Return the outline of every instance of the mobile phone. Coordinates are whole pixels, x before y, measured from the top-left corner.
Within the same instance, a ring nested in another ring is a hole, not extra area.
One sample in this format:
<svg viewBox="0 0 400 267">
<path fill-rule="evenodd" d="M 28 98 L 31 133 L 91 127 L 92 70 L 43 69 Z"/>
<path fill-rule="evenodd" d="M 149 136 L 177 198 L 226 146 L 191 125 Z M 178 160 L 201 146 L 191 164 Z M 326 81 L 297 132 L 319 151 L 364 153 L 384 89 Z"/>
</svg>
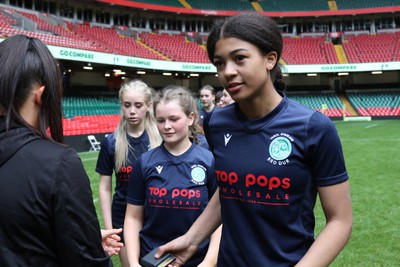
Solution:
<svg viewBox="0 0 400 267">
<path fill-rule="evenodd" d="M 154 256 L 158 249 L 159 248 L 156 248 L 154 249 L 146 255 L 140 259 L 140 263 L 142 267 L 165 267 L 176 259 L 172 254 L 168 253 L 163 254 L 160 258 L 156 259 Z"/>
</svg>

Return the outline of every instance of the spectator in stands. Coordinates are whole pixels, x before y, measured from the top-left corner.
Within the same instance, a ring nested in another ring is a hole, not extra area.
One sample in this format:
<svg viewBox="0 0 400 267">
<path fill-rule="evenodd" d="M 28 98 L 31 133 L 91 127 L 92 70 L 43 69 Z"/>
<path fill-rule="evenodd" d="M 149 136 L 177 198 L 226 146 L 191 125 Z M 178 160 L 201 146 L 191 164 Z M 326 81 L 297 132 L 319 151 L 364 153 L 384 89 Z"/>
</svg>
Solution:
<svg viewBox="0 0 400 267">
<path fill-rule="evenodd" d="M 215 95 L 215 105 L 219 108 L 221 108 L 223 104 L 222 101 L 223 92 L 220 90 L 221 91 L 217 91 Z"/>
<path fill-rule="evenodd" d="M 0 267 L 27 266 L 113 266 L 109 256 L 117 253 L 121 245 L 114 234 L 122 231 L 117 229 L 101 232 L 92 196 L 89 179 L 77 154 L 74 150 L 62 144 L 63 140 L 62 114 L 61 103 L 62 94 L 61 77 L 58 65 L 43 41 L 22 35 L 13 35 L 0 43 L 0 202 Z"/>
<path fill-rule="evenodd" d="M 223 222 L 222 234 L 217 266 L 328 266 L 340 252 L 349 240 L 352 227 L 352 211 L 348 178 L 340 141 L 333 123 L 324 115 L 289 100 L 281 90 L 285 88 L 278 63 L 282 50 L 282 36 L 278 26 L 271 18 L 255 13 L 247 13 L 233 16 L 217 22 L 210 32 L 207 43 L 209 59 L 216 67 L 219 80 L 237 103 L 215 111 L 204 123 L 205 133 L 215 157 L 215 167 L 219 187 L 205 210 L 186 234 L 159 248 L 156 257 L 169 250 L 177 257 L 174 266 L 179 266 L 188 259 L 202 241 Z M 313 211 L 318 194 L 322 204 L 326 225 L 314 240 L 315 219 Z"/>
<path fill-rule="evenodd" d="M 202 105 L 202 107 L 199 112 L 199 125 L 202 126 L 204 120 L 207 116 L 213 112 L 216 107 L 215 102 L 215 97 L 216 93 L 214 88 L 210 85 L 205 85 L 200 88 L 199 92 L 200 98 Z"/>
<path fill-rule="evenodd" d="M 121 118 L 116 130 L 105 138 L 102 143 L 96 167 L 96 172 L 100 173 L 99 194 L 100 204 L 102 212 L 104 223 L 106 229 L 119 228 L 123 227 L 125 217 L 126 205 L 126 192 L 132 166 L 142 153 L 158 146 L 161 142 L 161 137 L 158 132 L 153 114 L 152 105 L 154 90 L 141 80 L 130 80 L 123 84 L 119 91 L 119 98 L 121 109 Z M 123 267 L 129 266 L 125 248 L 123 248 L 119 254 L 121 263 Z M 115 192 L 112 197 L 112 174 L 115 173 Z"/>
<path fill-rule="evenodd" d="M 224 90 L 223 88 L 221 99 L 221 107 L 222 107 L 226 106 L 235 102 L 225 88 Z"/>
<path fill-rule="evenodd" d="M 161 91 L 155 102 L 154 106 L 158 129 L 164 141 L 161 146 L 144 154 L 135 162 L 128 188 L 127 199 L 128 203 L 124 228 L 124 234 L 130 266 L 139 266 L 139 259 L 157 247 L 185 233 L 204 209 L 218 186 L 214 174 L 214 158 L 210 151 L 193 143 L 198 143 L 197 137 L 193 142 L 190 137 L 197 136 L 195 125 L 197 109 L 196 101 L 187 89 L 177 86 L 168 86 Z M 220 228 L 213 235 L 210 241 L 208 239 L 200 244 L 197 252 L 185 266 L 216 266 L 217 254 L 220 237 Z"/>
</svg>

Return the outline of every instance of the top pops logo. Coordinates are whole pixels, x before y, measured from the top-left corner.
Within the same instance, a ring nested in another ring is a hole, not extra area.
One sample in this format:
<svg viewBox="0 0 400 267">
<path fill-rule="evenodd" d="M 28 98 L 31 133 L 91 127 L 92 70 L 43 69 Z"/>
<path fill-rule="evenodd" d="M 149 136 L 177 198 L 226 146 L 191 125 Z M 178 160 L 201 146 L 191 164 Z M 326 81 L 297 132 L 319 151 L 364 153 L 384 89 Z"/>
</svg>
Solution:
<svg viewBox="0 0 400 267">
<path fill-rule="evenodd" d="M 199 198 L 201 197 L 201 193 L 200 190 L 186 189 L 181 189 L 176 188 L 172 189 L 171 194 L 172 199 L 179 197 L 186 198 L 186 199 Z M 150 195 L 152 196 L 156 196 L 160 198 L 164 197 L 168 194 L 168 190 L 166 188 L 150 187 L 149 186 Z"/>
<path fill-rule="evenodd" d="M 272 190 L 277 188 L 288 189 L 290 188 L 290 178 L 286 177 L 285 178 L 273 177 L 267 178 L 266 176 L 262 175 L 247 174 L 245 177 L 245 187 L 248 188 L 253 186 L 257 186 L 267 188 L 268 190 Z M 239 175 L 235 172 L 229 172 L 217 170 L 214 172 L 216 173 L 217 181 L 221 183 L 227 183 L 230 185 L 236 184 L 239 180 Z"/>
<path fill-rule="evenodd" d="M 130 173 L 132 172 L 133 168 L 132 166 L 122 166 L 119 172 L 119 173 L 118 177 L 119 181 L 124 182 L 126 182 L 130 180 Z"/>
</svg>

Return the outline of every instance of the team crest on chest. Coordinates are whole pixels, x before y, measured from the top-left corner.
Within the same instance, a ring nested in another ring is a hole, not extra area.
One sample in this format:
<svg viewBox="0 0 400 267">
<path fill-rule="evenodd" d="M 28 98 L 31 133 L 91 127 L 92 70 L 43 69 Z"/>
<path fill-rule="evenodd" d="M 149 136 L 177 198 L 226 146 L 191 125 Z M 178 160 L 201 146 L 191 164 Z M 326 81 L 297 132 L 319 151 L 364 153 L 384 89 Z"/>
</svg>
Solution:
<svg viewBox="0 0 400 267">
<path fill-rule="evenodd" d="M 276 134 L 271 137 L 270 139 L 272 140 L 269 146 L 269 156 L 267 160 L 269 162 L 275 165 L 285 165 L 289 163 L 289 159 L 288 158 L 290 155 L 292 151 L 292 145 L 293 139 L 290 135 L 283 133 L 279 133 L 281 134 Z"/>
<path fill-rule="evenodd" d="M 200 185 L 204 185 L 205 183 L 206 173 L 206 169 L 204 166 L 200 165 L 194 165 L 190 168 L 192 168 L 191 173 L 191 181 L 195 184 Z"/>
</svg>

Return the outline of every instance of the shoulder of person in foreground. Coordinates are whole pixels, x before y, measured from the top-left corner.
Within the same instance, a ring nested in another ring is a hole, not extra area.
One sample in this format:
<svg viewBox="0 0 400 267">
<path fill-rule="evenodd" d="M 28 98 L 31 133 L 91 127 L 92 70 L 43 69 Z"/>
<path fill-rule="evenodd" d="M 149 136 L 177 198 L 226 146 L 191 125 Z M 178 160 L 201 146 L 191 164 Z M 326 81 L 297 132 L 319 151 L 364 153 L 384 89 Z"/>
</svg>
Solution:
<svg viewBox="0 0 400 267">
<path fill-rule="evenodd" d="M 54 234 L 57 241 L 58 254 L 60 255 L 60 261 L 69 266 L 109 266 L 111 262 L 103 247 L 101 232 L 99 223 L 94 205 L 89 179 L 78 155 L 74 150 L 67 148 L 59 157 L 53 185 L 51 189 L 52 198 L 54 199 L 53 209 L 54 217 Z"/>
</svg>

